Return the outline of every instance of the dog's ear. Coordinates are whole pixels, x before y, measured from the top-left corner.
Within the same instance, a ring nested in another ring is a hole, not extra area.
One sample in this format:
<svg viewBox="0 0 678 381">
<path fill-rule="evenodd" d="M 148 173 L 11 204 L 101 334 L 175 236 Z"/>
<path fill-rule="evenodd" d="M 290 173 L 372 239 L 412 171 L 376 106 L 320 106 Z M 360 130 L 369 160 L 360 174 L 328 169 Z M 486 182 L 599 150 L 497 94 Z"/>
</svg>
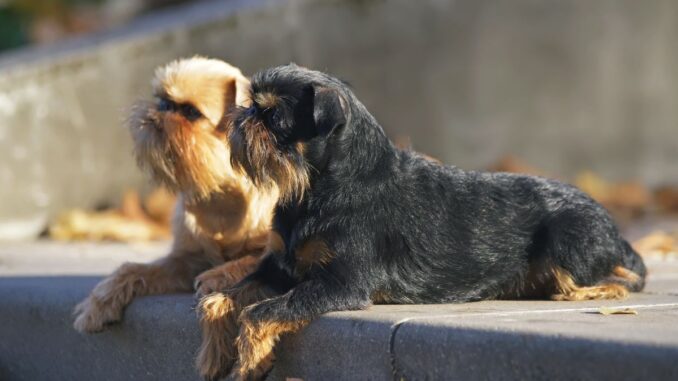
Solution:
<svg viewBox="0 0 678 381">
<path fill-rule="evenodd" d="M 251 92 L 250 83 L 249 79 L 243 76 L 239 76 L 235 78 L 235 95 L 236 93 L 235 102 L 235 106 L 249 107 L 251 104 Z"/>
<path fill-rule="evenodd" d="M 224 103 L 221 118 L 216 128 L 221 132 L 225 132 L 231 122 L 230 117 L 233 110 L 237 107 L 249 107 L 251 104 L 251 96 L 250 83 L 248 79 L 241 75 L 237 75 L 227 80 L 224 91 Z"/>
<path fill-rule="evenodd" d="M 337 90 L 325 87 L 314 87 L 313 106 L 313 118 L 316 129 L 316 133 L 321 136 L 325 136 L 329 134 L 336 128 L 346 123 L 345 107 L 340 94 Z"/>
<path fill-rule="evenodd" d="M 235 76 L 226 82 L 225 96 L 224 94 L 226 112 L 235 106 L 249 107 L 251 102 L 250 91 L 250 82 L 245 76 Z"/>
</svg>

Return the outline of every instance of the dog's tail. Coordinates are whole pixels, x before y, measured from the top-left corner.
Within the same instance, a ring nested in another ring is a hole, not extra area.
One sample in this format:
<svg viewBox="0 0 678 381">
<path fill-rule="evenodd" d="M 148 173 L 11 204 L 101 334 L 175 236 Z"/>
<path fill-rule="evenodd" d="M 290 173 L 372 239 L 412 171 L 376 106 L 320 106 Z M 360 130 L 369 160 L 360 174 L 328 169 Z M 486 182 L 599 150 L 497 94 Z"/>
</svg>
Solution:
<svg viewBox="0 0 678 381">
<path fill-rule="evenodd" d="M 621 246 L 622 251 L 621 266 L 623 269 L 616 271 L 621 273 L 615 275 L 624 278 L 625 284 L 629 290 L 629 291 L 636 292 L 642 291 L 645 285 L 645 281 L 647 273 L 647 270 L 642 258 L 625 239 L 621 239 Z"/>
</svg>

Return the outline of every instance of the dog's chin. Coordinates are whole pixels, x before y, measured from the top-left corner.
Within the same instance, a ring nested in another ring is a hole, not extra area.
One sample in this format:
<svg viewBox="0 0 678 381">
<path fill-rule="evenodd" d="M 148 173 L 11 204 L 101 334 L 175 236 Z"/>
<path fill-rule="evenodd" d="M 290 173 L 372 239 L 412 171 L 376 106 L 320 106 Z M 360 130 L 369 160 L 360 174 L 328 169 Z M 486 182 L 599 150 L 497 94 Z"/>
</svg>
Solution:
<svg viewBox="0 0 678 381">
<path fill-rule="evenodd" d="M 279 192 L 281 201 L 301 200 L 309 185 L 309 176 L 307 167 L 300 152 L 294 152 L 286 154 L 278 149 L 270 139 L 252 136 L 246 136 L 239 132 L 231 134 L 230 145 L 232 149 L 231 163 L 234 169 L 246 174 L 257 187 L 270 189 L 275 188 Z"/>
<path fill-rule="evenodd" d="M 234 180 L 236 176 L 229 162 L 230 150 L 225 142 L 225 137 L 219 137 L 210 132 L 199 129 L 191 129 L 190 126 L 159 127 L 160 119 L 155 111 L 151 110 L 128 122 L 134 143 L 134 151 L 137 162 L 140 167 L 150 173 L 152 179 L 173 191 L 182 193 L 185 197 L 195 199 L 206 199 L 212 194 L 221 191 L 224 185 Z"/>
</svg>

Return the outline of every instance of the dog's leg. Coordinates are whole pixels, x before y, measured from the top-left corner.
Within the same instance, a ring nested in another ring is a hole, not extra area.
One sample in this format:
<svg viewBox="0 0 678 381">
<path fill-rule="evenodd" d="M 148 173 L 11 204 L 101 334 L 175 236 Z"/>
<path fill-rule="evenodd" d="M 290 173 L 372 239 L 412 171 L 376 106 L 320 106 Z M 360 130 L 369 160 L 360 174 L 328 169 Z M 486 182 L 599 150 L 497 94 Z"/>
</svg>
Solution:
<svg viewBox="0 0 678 381">
<path fill-rule="evenodd" d="M 199 372 L 205 379 L 212 380 L 222 378 L 232 365 L 236 357 L 236 350 L 234 341 L 238 333 L 238 327 L 237 318 L 243 307 L 278 294 L 269 288 L 262 286 L 260 282 L 252 279 L 247 279 L 226 293 L 217 292 L 207 295 L 200 300 L 198 308 L 199 317 L 202 334 L 202 343 L 196 361 L 196 366 Z"/>
<path fill-rule="evenodd" d="M 556 267 L 553 271 L 556 293 L 552 294 L 550 299 L 562 301 L 576 301 L 602 299 L 621 299 L 626 298 L 628 294 L 628 290 L 624 285 L 612 282 L 604 281 L 595 286 L 581 287 L 576 284 L 569 273 Z"/>
<path fill-rule="evenodd" d="M 168 256 L 148 264 L 126 263 L 121 266 L 112 274 L 99 283 L 85 300 L 76 306 L 74 313 L 76 317 L 73 328 L 81 332 L 94 332 L 101 331 L 106 324 L 120 321 L 124 309 L 135 297 L 154 294 L 160 294 L 176 292 L 188 292 L 192 291 L 194 277 L 210 266 L 201 252 L 193 252 L 175 251 Z"/>
<path fill-rule="evenodd" d="M 248 255 L 236 260 L 229 261 L 223 264 L 208 270 L 195 277 L 194 288 L 200 297 L 216 292 L 225 290 L 233 286 L 255 270 L 260 260 L 260 256 Z"/>
<path fill-rule="evenodd" d="M 312 280 L 300 284 L 284 295 L 263 301 L 245 308 L 241 314 L 239 319 L 241 326 L 236 342 L 240 359 L 234 368 L 232 377 L 239 380 L 255 380 L 262 379 L 271 369 L 274 359 L 274 347 L 281 335 L 298 331 L 317 316 L 324 313 L 333 311 L 362 309 L 369 305 L 369 298 L 367 293 L 339 284 L 333 280 Z"/>
<path fill-rule="evenodd" d="M 552 300 L 624 299 L 631 290 L 638 290 L 641 286 L 644 276 L 636 273 L 632 270 L 623 266 L 631 248 L 620 238 L 614 224 L 602 209 L 594 206 L 581 205 L 575 208 L 564 207 L 548 219 L 540 232 L 540 239 L 543 243 L 540 254 L 543 261 L 536 273 L 544 288 Z"/>
</svg>

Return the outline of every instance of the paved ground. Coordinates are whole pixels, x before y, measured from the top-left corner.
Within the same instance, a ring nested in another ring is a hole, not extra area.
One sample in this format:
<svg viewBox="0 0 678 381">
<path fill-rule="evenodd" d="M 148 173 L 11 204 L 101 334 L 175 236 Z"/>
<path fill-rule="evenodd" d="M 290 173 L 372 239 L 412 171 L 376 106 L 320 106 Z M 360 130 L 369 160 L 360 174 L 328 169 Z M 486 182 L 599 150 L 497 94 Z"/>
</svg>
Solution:
<svg viewBox="0 0 678 381">
<path fill-rule="evenodd" d="M 607 302 L 495 301 L 453 305 L 403 306 L 375 306 L 366 311 L 333 313 L 317 320 L 298 335 L 284 340 L 272 378 L 300 377 L 306 380 L 344 379 L 393 379 L 393 375 L 407 379 L 454 379 L 471 380 L 496 379 L 633 379 L 678 380 L 678 259 L 647 259 L 650 272 L 646 293 L 632 295 L 628 300 Z M 71 330 L 71 308 L 96 284 L 98 274 L 105 274 L 123 260 L 147 261 L 166 252 L 168 243 L 147 245 L 91 244 L 70 245 L 49 242 L 5 244 L 0 251 L 0 380 L 57 380 L 88 379 L 134 380 L 197 379 L 192 367 L 192 359 L 199 340 L 193 308 L 195 302 L 190 295 L 182 295 L 142 298 L 126 311 L 124 322 L 99 335 L 82 336 Z M 637 315 L 601 315 L 600 307 L 632 308 Z"/>
<path fill-rule="evenodd" d="M 53 275 L 102 275 L 107 274 L 125 261 L 148 262 L 169 252 L 170 242 L 129 244 L 113 243 L 63 243 L 45 240 L 34 242 L 13 242 L 0 244 L 0 276 Z"/>
</svg>

